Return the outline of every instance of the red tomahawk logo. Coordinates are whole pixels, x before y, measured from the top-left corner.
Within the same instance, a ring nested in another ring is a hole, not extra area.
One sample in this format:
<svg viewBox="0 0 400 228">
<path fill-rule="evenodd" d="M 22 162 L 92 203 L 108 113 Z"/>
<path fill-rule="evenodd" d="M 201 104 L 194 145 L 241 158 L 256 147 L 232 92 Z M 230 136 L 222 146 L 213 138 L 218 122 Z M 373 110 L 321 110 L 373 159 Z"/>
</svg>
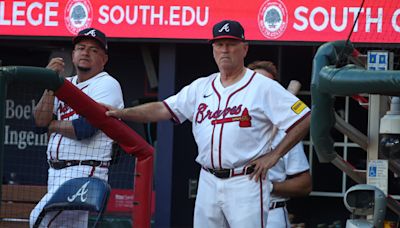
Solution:
<svg viewBox="0 0 400 228">
<path fill-rule="evenodd" d="M 232 122 L 239 121 L 239 127 L 251 127 L 251 117 L 248 112 L 247 108 L 245 108 L 241 116 L 226 118 L 215 120 L 211 121 L 212 125 L 221 124 Z"/>
</svg>

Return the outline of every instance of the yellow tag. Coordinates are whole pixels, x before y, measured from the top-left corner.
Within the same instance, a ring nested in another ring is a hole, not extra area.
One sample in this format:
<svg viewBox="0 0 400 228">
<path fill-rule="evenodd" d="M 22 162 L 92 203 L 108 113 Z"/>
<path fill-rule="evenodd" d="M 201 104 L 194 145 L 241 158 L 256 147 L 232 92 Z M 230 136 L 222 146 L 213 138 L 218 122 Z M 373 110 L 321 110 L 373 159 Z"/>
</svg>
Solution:
<svg viewBox="0 0 400 228">
<path fill-rule="evenodd" d="M 296 102 L 291 108 L 296 114 L 299 114 L 308 106 L 305 104 L 300 100 Z"/>
</svg>

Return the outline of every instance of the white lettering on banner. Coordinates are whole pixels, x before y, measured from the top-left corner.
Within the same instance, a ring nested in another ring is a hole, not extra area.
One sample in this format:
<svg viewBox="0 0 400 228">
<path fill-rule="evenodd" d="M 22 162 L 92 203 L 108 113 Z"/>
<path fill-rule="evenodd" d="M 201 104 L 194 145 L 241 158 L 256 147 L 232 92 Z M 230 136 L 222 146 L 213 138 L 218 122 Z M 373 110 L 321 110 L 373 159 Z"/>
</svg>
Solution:
<svg viewBox="0 0 400 228">
<path fill-rule="evenodd" d="M 134 8 L 134 12 L 127 9 L 126 12 L 126 20 L 129 25 L 131 25 L 136 24 L 136 23 L 138 19 L 138 7 L 135 6 Z M 132 18 L 130 18 L 130 13 L 132 13 Z M 128 5 L 127 8 L 129 7 Z"/>
<path fill-rule="evenodd" d="M 400 9 L 397 9 L 394 13 L 392 17 L 391 23 L 392 21 L 392 26 L 396 32 L 400 32 L 400 27 L 397 23 L 397 19 L 398 19 L 400 13 Z"/>
<path fill-rule="evenodd" d="M 299 31 L 303 31 L 307 29 L 308 25 L 308 21 L 304 14 L 307 14 L 308 12 L 308 8 L 304 6 L 299 6 L 301 7 L 296 8 L 294 12 L 294 14 L 295 18 L 301 22 L 301 24 L 296 23 L 296 21 L 293 25 L 293 28 Z"/>
<path fill-rule="evenodd" d="M 332 13 L 330 17 L 331 21 L 331 25 L 334 31 L 339 32 L 343 31 L 346 27 L 346 23 L 348 19 L 348 12 L 347 7 L 344 7 L 343 10 L 343 14 L 342 23 L 341 25 L 337 25 L 336 12 L 336 8 L 332 8 Z"/>
<path fill-rule="evenodd" d="M 150 8 L 150 6 L 139 6 L 139 8 L 142 12 L 142 23 L 144 26 L 147 22 L 147 12 Z"/>
<path fill-rule="evenodd" d="M 170 9 L 170 13 L 169 24 L 175 26 L 179 26 L 179 15 L 180 17 L 179 13 L 180 7 L 178 6 L 171 6 Z"/>
<path fill-rule="evenodd" d="M 124 17 L 124 12 L 122 7 L 117 5 L 118 6 L 113 7 L 111 10 L 111 21 L 115 24 L 119 24 L 123 21 Z M 116 14 L 117 16 L 118 14 L 115 13 L 117 12 L 119 13 L 119 18 L 116 18 Z"/>
<path fill-rule="evenodd" d="M 356 21 L 357 15 L 360 10 L 360 7 L 349 7 L 349 12 L 353 14 L 353 22 L 352 20 L 351 24 L 354 24 L 355 21 L 357 23 L 355 23 L 353 31 L 356 32 L 358 31 L 358 25 L 359 21 L 358 20 Z M 362 7 L 361 10 L 360 15 L 364 13 L 364 9 Z"/>
<path fill-rule="evenodd" d="M 113 24 L 121 24 L 125 22 L 130 25 L 138 24 L 145 25 L 155 25 L 186 26 L 190 26 L 196 24 L 204 27 L 208 22 L 209 18 L 209 7 L 171 6 L 170 7 L 146 5 L 128 5 L 124 7 L 120 5 L 115 5 L 111 6 L 107 5 L 103 5 L 99 7 L 99 15 L 98 22 L 102 24 L 107 24 L 111 22 Z M 167 17 L 167 12 L 169 13 Z"/>
<path fill-rule="evenodd" d="M 47 146 L 48 140 L 47 133 L 41 134 L 36 134 L 32 131 L 15 130 L 11 130 L 9 125 L 5 125 L 5 135 L 4 144 L 7 145 L 13 145 L 17 146 L 18 149 L 23 150 L 27 148 L 27 146 Z"/>
<path fill-rule="evenodd" d="M 327 26 L 329 22 L 329 14 L 325 8 L 321 7 L 317 7 L 311 12 L 310 17 L 310 24 L 313 29 L 317 31 L 321 31 L 325 29 L 326 29 Z M 321 25 L 319 25 L 314 21 L 316 21 L 315 19 L 319 13 L 321 13 L 323 17 L 323 21 Z"/>
<path fill-rule="evenodd" d="M 366 11 L 366 32 L 370 32 L 370 27 L 372 23 L 376 23 L 377 25 L 377 32 L 381 33 L 382 31 L 382 26 L 383 10 L 382 8 L 378 8 L 378 16 L 375 18 L 372 17 L 372 13 L 370 8 L 367 8 Z"/>
<path fill-rule="evenodd" d="M 43 7 L 44 6 L 40 3 L 34 2 L 28 7 L 27 14 L 27 18 L 30 24 L 34 26 L 37 26 L 41 24 L 43 20 L 43 16 L 42 14 L 38 14 L 36 19 L 33 16 L 33 11 L 35 8 L 42 9 Z"/>
<path fill-rule="evenodd" d="M 29 146 L 46 146 L 48 141 L 47 137 L 47 133 L 43 134 L 37 134 L 32 131 L 21 130 L 21 126 L 19 129 L 11 129 L 10 125 L 5 125 L 5 136 L 4 145 L 16 145 L 18 149 L 24 150 Z M 14 100 L 8 99 L 7 98 L 6 103 L 5 119 L 30 120 L 32 117 L 34 110 L 36 104 L 34 99 L 31 100 L 30 104 L 23 105 L 19 104 L 16 104 Z M 31 125 L 28 126 L 31 128 Z M 33 121 L 31 124 L 33 125 Z"/>
<path fill-rule="evenodd" d="M 342 18 L 337 17 L 337 7 L 331 7 L 329 11 L 325 8 L 320 6 L 313 8 L 310 12 L 310 9 L 304 6 L 300 6 L 295 9 L 294 14 L 296 20 L 293 24 L 293 28 L 298 31 L 304 31 L 310 27 L 312 29 L 316 31 L 323 31 L 329 27 L 336 32 L 340 32 L 344 30 L 353 26 L 355 20 L 360 9 L 359 7 L 343 7 L 342 12 Z M 381 33 L 383 24 L 383 8 L 372 9 L 370 8 L 362 8 L 359 16 L 364 16 L 366 21 L 365 26 L 365 32 L 376 32 Z M 396 22 L 397 17 L 400 12 L 396 11 L 392 18 L 392 24 L 393 28 L 397 31 L 395 26 L 400 29 L 397 25 Z M 354 28 L 354 32 L 358 32 L 358 21 L 357 21 Z M 375 25 L 376 29 L 374 30 L 371 29 L 371 25 Z M 349 16 L 351 13 L 353 20 L 350 21 Z M 341 25 L 338 25 L 337 21 L 341 21 Z"/>
<path fill-rule="evenodd" d="M 154 25 L 155 23 L 155 19 L 158 19 L 159 23 L 160 26 L 162 24 L 163 14 L 163 8 L 164 10 L 163 6 L 160 6 L 159 11 L 158 9 L 158 13 L 156 13 L 156 7 L 151 7 L 150 22 L 151 25 Z"/>
<path fill-rule="evenodd" d="M 12 17 L 13 25 L 25 25 L 25 21 L 23 20 L 18 20 L 19 15 L 20 16 L 24 16 L 24 12 L 25 13 L 23 10 L 19 10 L 19 7 L 25 7 L 25 2 L 14 2 L 13 7 L 13 12 Z"/>
<path fill-rule="evenodd" d="M 16 1 L 10 2 L 0 1 L 0 26 L 3 25 L 24 26 L 28 24 L 35 26 L 40 26 L 44 21 L 44 25 L 45 26 L 58 26 L 58 21 L 54 19 L 56 19 L 58 15 L 59 2 L 46 2 L 43 10 L 43 5 L 39 2 L 26 3 L 25 1 Z M 11 7 L 11 15 L 6 15 L 6 12 L 9 12 L 6 7 Z"/>
<path fill-rule="evenodd" d="M 4 1 L 0 1 L 0 25 L 11 25 L 11 20 L 9 20 L 5 19 L 5 3 Z"/>
<path fill-rule="evenodd" d="M 29 120 L 33 114 L 33 113 L 35 106 L 35 100 L 32 99 L 30 104 L 28 105 L 19 105 L 21 104 L 16 105 L 14 101 L 14 100 L 7 99 L 6 102 L 6 119 L 14 119 L 12 118 L 19 119 L 24 119 Z"/>
<path fill-rule="evenodd" d="M 196 13 L 192 7 L 189 7 L 185 6 L 183 7 L 182 8 L 182 25 L 184 26 L 188 26 L 194 23 L 196 16 L 195 18 Z"/>
<path fill-rule="evenodd" d="M 45 6 L 45 10 L 46 14 L 45 15 L 45 26 L 58 26 L 58 22 L 56 21 L 51 21 L 51 17 L 57 17 L 58 13 L 57 10 L 53 11 L 52 12 L 51 8 L 58 8 L 58 2 L 47 2 Z"/>
</svg>

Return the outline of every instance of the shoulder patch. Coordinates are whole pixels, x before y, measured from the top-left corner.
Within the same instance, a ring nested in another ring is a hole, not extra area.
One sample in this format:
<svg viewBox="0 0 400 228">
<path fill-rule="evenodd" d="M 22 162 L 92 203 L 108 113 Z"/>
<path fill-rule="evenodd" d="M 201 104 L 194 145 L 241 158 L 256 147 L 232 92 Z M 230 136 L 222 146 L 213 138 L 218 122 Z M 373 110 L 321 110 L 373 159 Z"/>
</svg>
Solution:
<svg viewBox="0 0 400 228">
<path fill-rule="evenodd" d="M 308 106 L 301 101 L 302 100 L 298 100 L 294 105 L 292 105 L 291 109 L 297 114 L 299 114 Z"/>
</svg>

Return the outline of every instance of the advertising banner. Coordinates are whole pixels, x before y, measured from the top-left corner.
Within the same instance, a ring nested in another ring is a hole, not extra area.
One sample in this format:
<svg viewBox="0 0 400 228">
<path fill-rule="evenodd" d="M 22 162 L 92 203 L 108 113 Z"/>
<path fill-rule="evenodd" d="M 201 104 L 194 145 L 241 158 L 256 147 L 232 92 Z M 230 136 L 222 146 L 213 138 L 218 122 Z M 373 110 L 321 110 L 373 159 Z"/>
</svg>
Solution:
<svg viewBox="0 0 400 228">
<path fill-rule="evenodd" d="M 141 0 L 6 0 L 0 2 L 0 36 L 58 36 L 65 37 L 72 36 L 82 29 L 89 27 L 95 27 L 103 31 L 108 35 L 115 38 L 154 39 L 180 39 L 207 40 L 211 38 L 211 31 L 214 24 L 225 19 L 231 19 L 239 21 L 245 28 L 246 39 L 256 41 L 299 41 L 324 42 L 334 40 L 347 39 L 353 27 L 352 42 L 364 42 L 395 43 L 400 42 L 400 1 L 394 0 L 366 0 L 363 6 L 361 0 L 255 0 L 248 1 L 238 0 L 173 0 L 163 1 Z"/>
</svg>

